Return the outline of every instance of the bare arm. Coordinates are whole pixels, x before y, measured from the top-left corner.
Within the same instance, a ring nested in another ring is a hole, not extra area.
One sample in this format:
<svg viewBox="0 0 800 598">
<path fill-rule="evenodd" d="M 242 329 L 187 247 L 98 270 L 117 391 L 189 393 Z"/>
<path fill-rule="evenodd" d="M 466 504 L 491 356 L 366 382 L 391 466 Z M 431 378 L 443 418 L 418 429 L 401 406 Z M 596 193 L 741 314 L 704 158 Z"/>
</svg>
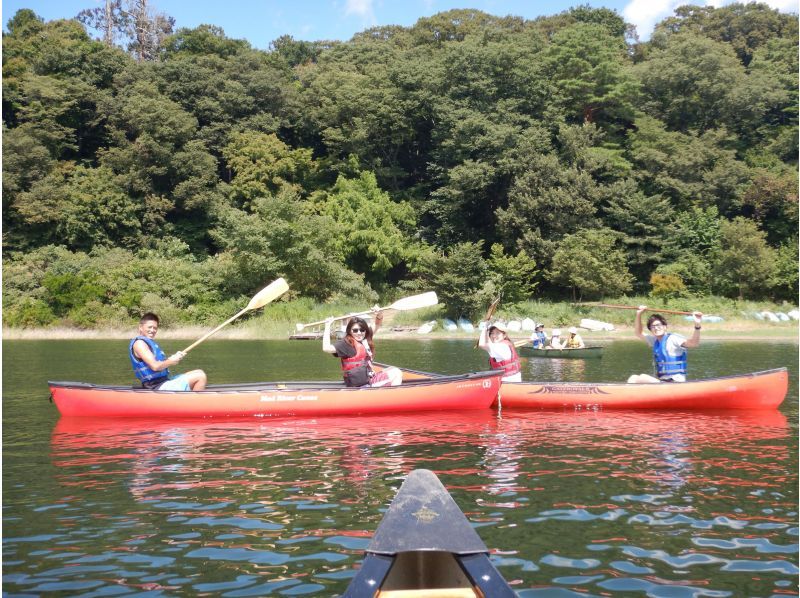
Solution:
<svg viewBox="0 0 800 598">
<path fill-rule="evenodd" d="M 692 336 L 681 345 L 685 348 L 693 348 L 699 346 L 700 342 L 700 334 L 702 319 L 702 312 L 693 312 L 694 320 L 694 328 Z"/>
<path fill-rule="evenodd" d="M 482 330 L 479 337 L 478 346 L 480 348 L 488 351 L 489 342 L 488 339 L 488 330 L 489 326 L 488 321 Z"/>
<path fill-rule="evenodd" d="M 331 343 L 331 326 L 334 318 L 328 318 L 325 322 L 325 324 L 322 341 L 322 350 L 327 353 L 333 354 L 336 352 L 335 348 Z"/>
<path fill-rule="evenodd" d="M 375 314 L 374 319 L 374 323 L 372 327 L 373 331 L 373 334 L 376 333 L 381 326 L 383 321 L 383 313 L 376 305 L 373 309 L 373 313 Z"/>
<path fill-rule="evenodd" d="M 640 305 L 637 310 L 634 323 L 635 327 L 634 331 L 636 336 L 642 340 L 646 340 L 643 331 L 642 319 L 642 315 L 647 308 L 648 307 L 644 305 Z"/>
<path fill-rule="evenodd" d="M 141 340 L 137 340 L 133 346 L 133 351 L 135 356 L 146 364 L 152 371 L 162 371 L 170 367 L 179 363 L 185 355 L 181 350 L 166 359 L 161 361 L 157 360 L 147 343 Z"/>
</svg>

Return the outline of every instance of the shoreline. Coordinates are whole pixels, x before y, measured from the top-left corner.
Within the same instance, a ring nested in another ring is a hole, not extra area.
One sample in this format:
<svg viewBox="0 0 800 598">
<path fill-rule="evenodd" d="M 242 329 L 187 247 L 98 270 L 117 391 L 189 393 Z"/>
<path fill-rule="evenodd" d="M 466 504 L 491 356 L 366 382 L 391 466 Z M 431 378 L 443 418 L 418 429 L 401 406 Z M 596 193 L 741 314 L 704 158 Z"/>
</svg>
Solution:
<svg viewBox="0 0 800 598">
<path fill-rule="evenodd" d="M 773 341 L 787 341 L 800 342 L 798 323 L 794 322 L 772 325 L 747 322 L 705 324 L 700 340 Z M 135 333 L 135 327 L 128 330 L 112 329 L 92 329 L 86 330 L 61 327 L 36 329 L 2 328 L 2 340 L 129 340 Z M 217 340 L 288 340 L 293 331 L 290 324 L 285 330 L 282 324 L 271 324 L 269 329 L 251 326 L 232 327 L 217 333 L 211 338 Z M 420 335 L 414 330 L 393 330 L 388 326 L 378 332 L 376 338 L 384 340 L 424 340 L 428 339 L 463 340 L 477 339 L 479 332 L 471 333 L 456 331 L 435 330 L 428 334 Z M 635 340 L 633 326 L 622 325 L 611 331 L 590 331 L 579 327 L 579 333 L 587 343 L 593 341 Z M 213 328 L 196 326 L 159 329 L 159 338 L 173 340 L 196 340 Z M 672 331 L 688 337 L 692 332 L 691 326 L 676 325 L 671 327 Z M 509 335 L 512 340 L 521 340 L 530 337 L 530 332 L 521 331 Z M 303 342 L 318 342 L 312 339 Z"/>
</svg>

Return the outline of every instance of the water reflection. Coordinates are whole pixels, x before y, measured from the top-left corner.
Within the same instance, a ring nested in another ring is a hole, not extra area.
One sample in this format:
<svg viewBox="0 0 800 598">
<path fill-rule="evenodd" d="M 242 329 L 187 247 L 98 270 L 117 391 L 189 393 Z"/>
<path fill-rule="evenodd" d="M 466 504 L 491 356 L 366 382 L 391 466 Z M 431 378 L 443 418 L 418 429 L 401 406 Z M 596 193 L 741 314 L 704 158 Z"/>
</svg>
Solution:
<svg viewBox="0 0 800 598">
<path fill-rule="evenodd" d="M 51 456 L 61 494 L 41 509 L 42 536 L 3 539 L 7 558 L 29 558 L 30 549 L 39 553 L 35 564 L 23 578 L 5 578 L 11 592 L 60 582 L 70 592 L 91 588 L 99 593 L 124 585 L 130 590 L 148 587 L 173 592 L 241 596 L 263 594 L 332 595 L 344 589 L 388 503 L 409 471 L 423 466 L 438 474 L 492 550 L 496 564 L 523 597 L 549 591 L 663 595 L 758 595 L 783 592 L 796 574 L 796 457 L 786 449 L 789 425 L 781 413 L 504 412 L 477 412 L 282 420 L 146 421 L 60 419 L 51 434 Z M 101 545 L 89 539 L 102 535 Z"/>
</svg>

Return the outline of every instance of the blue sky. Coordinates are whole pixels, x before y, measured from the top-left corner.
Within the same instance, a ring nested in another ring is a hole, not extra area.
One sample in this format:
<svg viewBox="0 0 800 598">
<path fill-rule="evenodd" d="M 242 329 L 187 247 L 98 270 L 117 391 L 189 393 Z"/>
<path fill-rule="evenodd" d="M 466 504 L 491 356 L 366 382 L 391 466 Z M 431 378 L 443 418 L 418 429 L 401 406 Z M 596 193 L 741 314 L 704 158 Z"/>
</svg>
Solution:
<svg viewBox="0 0 800 598">
<path fill-rule="evenodd" d="M 377 25 L 392 25 L 411 26 L 420 18 L 455 8 L 475 8 L 496 16 L 514 15 L 529 19 L 544 15 L 552 15 L 582 4 L 616 10 L 627 22 L 635 24 L 641 39 L 647 39 L 655 23 L 672 13 L 673 9 L 682 4 L 710 5 L 719 6 L 727 4 L 727 0 L 520 0 L 244 0 L 151 0 L 154 8 L 176 18 L 176 28 L 208 24 L 220 26 L 230 38 L 245 39 L 257 49 L 268 49 L 270 42 L 283 35 L 289 35 L 298 40 L 348 40 L 356 33 Z M 103 5 L 103 0 L 3 0 L 2 5 L 2 28 L 19 8 L 30 8 L 46 20 L 74 17 L 80 10 Z M 769 5 L 784 12 L 798 12 L 798 0 L 766 0 Z"/>
</svg>

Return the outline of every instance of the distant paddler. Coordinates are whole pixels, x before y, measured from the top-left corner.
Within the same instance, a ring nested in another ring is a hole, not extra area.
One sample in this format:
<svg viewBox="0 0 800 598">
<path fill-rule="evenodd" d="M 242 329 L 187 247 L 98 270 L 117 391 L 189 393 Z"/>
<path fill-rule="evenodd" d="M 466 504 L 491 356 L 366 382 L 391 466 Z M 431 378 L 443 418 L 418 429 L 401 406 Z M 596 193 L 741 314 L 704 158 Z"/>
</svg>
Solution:
<svg viewBox="0 0 800 598">
<path fill-rule="evenodd" d="M 687 371 L 687 349 L 699 346 L 702 317 L 702 312 L 692 312 L 694 319 L 694 330 L 692 336 L 688 339 L 679 334 L 667 332 L 667 321 L 661 314 L 652 314 L 647 321 L 647 328 L 651 334 L 644 334 L 642 324 L 642 314 L 648 310 L 647 306 L 642 305 L 637 308 L 635 319 L 635 335 L 649 344 L 652 347 L 656 377 L 645 374 L 631 375 L 627 382 L 632 383 L 685 382 Z"/>
<path fill-rule="evenodd" d="M 479 337 L 478 346 L 489 353 L 489 364 L 493 370 L 504 370 L 503 382 L 522 382 L 520 359 L 513 343 L 508 337 L 506 327 L 502 322 L 495 322 L 483 328 Z"/>
</svg>

